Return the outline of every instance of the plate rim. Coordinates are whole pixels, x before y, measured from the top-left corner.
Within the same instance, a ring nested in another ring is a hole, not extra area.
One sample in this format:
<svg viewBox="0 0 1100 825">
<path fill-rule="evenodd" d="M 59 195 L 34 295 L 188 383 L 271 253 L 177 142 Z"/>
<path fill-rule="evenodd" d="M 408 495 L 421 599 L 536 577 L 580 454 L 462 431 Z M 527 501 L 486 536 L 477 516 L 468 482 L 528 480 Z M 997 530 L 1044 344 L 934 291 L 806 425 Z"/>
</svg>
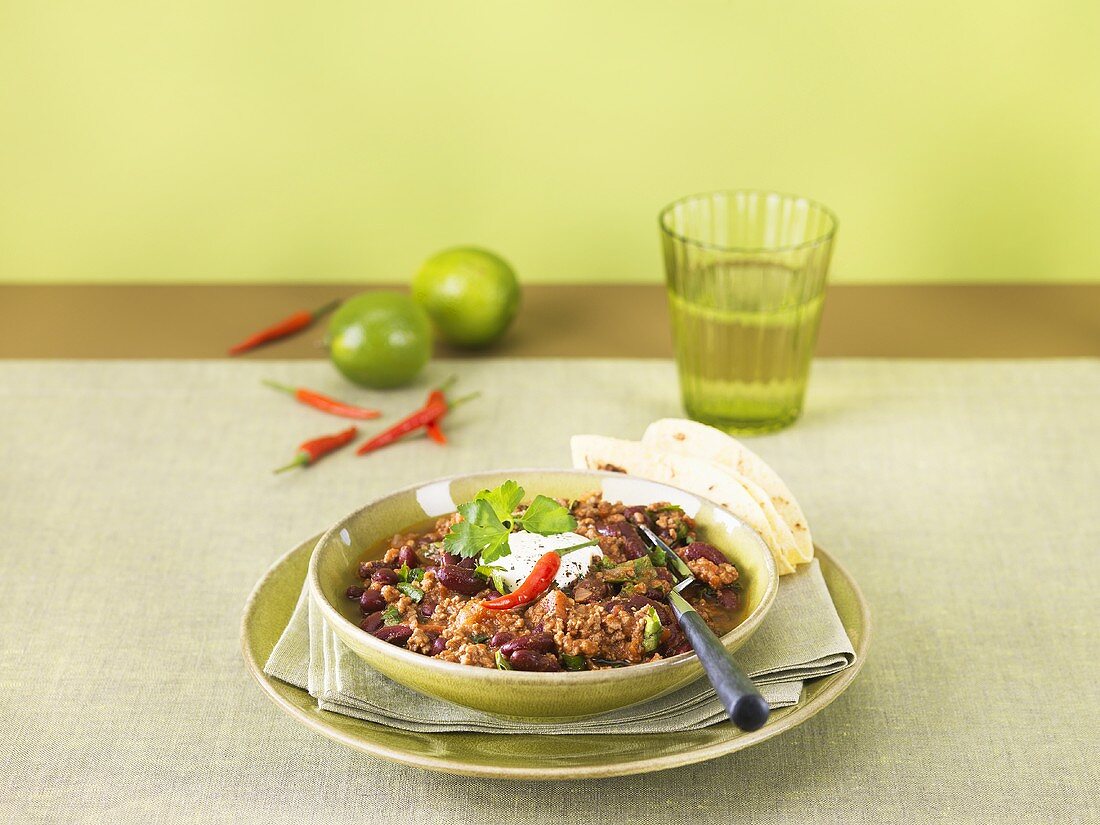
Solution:
<svg viewBox="0 0 1100 825">
<path fill-rule="evenodd" d="M 828 706 L 848 688 L 864 665 L 873 631 L 869 606 L 863 592 L 850 572 L 829 553 L 815 543 L 815 552 L 823 555 L 851 589 L 859 608 L 863 632 L 855 651 L 855 663 L 840 672 L 824 678 L 830 681 L 813 699 L 795 709 L 773 725 L 767 724 L 758 731 L 740 734 L 729 739 L 671 755 L 651 757 L 580 769 L 568 766 L 536 768 L 480 765 L 442 757 L 422 756 L 350 735 L 326 723 L 323 717 L 328 711 L 306 712 L 283 697 L 274 684 L 274 678 L 267 675 L 251 644 L 249 625 L 259 596 L 270 578 L 294 555 L 316 545 L 325 530 L 284 553 L 269 567 L 253 587 L 243 609 L 240 625 L 240 644 L 246 667 L 268 698 L 284 713 L 313 731 L 354 750 L 404 765 L 447 774 L 487 778 L 549 781 L 571 779 L 593 779 L 645 773 L 675 768 L 709 760 L 759 744 L 798 726 Z M 440 732 L 438 736 L 465 735 Z"/>
</svg>

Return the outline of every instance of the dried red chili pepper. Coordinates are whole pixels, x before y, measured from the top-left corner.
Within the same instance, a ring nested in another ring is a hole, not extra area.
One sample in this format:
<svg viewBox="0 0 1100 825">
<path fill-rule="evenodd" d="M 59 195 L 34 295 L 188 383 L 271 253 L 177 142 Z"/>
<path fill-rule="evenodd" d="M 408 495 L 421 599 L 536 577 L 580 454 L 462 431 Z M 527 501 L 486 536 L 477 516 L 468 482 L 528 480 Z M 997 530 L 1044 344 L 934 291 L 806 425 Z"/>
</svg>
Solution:
<svg viewBox="0 0 1100 825">
<path fill-rule="evenodd" d="M 251 350 L 263 344 L 289 336 L 306 328 L 340 304 L 341 300 L 335 300 L 314 311 L 299 311 L 276 323 L 248 337 L 228 350 L 228 355 L 237 355 Z"/>
<path fill-rule="evenodd" d="M 348 404 L 305 388 L 297 388 L 269 380 L 264 379 L 263 383 L 272 388 L 294 396 L 297 400 L 306 405 L 330 414 L 346 418 L 361 420 L 373 419 L 381 416 L 381 411 Z"/>
<path fill-rule="evenodd" d="M 403 436 L 421 428 L 428 428 L 435 423 L 438 431 L 438 422 L 451 410 L 460 404 L 477 397 L 481 393 L 474 393 L 452 401 L 448 401 L 442 387 L 431 392 L 425 405 L 406 417 L 362 444 L 357 451 L 357 455 L 363 455 L 395 442 Z M 438 442 L 439 438 L 429 432 L 430 436 Z M 442 436 L 441 430 L 437 435 Z"/>
<path fill-rule="evenodd" d="M 298 452 L 293 462 L 273 471 L 278 473 L 299 467 L 303 467 L 311 465 L 324 456 L 349 443 L 355 439 L 358 433 L 358 427 L 352 426 L 347 429 L 335 434 L 320 437 L 303 442 L 298 448 Z"/>
</svg>

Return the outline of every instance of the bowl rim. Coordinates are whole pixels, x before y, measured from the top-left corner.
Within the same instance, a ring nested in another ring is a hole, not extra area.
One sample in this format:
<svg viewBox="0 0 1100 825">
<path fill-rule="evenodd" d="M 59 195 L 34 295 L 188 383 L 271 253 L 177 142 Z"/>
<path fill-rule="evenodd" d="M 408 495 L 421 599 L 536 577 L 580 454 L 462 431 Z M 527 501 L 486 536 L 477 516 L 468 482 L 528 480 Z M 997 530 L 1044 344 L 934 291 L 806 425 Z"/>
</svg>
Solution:
<svg viewBox="0 0 1100 825">
<path fill-rule="evenodd" d="M 376 498 L 341 518 L 321 535 L 311 553 L 307 574 L 309 594 L 337 635 L 343 630 L 383 655 L 389 655 L 415 666 L 437 669 L 442 673 L 501 684 L 579 685 L 618 680 L 630 675 L 640 676 L 678 669 L 698 663 L 697 653 L 691 651 L 655 661 L 614 668 L 586 671 L 530 672 L 479 667 L 443 660 L 404 649 L 378 639 L 348 619 L 327 599 L 321 586 L 319 570 L 322 549 L 346 523 L 386 500 L 411 493 L 425 486 L 481 476 L 542 473 L 578 475 L 596 478 L 628 478 L 677 490 L 700 499 L 706 504 L 729 515 L 756 538 L 757 547 L 764 561 L 767 583 L 759 604 L 735 627 L 720 637 L 724 646 L 730 638 L 743 637 L 742 643 L 754 633 L 773 604 L 778 592 L 779 578 L 774 559 L 764 539 L 737 516 L 711 499 L 667 483 L 622 473 L 575 468 L 505 468 L 454 474 L 411 484 Z"/>
</svg>

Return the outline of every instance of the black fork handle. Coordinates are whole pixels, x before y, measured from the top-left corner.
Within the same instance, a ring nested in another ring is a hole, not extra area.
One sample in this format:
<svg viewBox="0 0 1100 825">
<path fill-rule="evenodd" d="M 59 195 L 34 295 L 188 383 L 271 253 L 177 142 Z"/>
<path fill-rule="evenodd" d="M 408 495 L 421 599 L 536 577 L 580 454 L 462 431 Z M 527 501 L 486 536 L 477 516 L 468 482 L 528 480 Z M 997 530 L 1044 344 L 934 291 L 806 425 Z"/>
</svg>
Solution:
<svg viewBox="0 0 1100 825">
<path fill-rule="evenodd" d="M 679 624 L 692 645 L 710 681 L 733 723 L 742 731 L 756 731 L 767 722 L 770 712 L 769 706 L 750 679 L 740 668 L 717 636 L 710 629 L 699 614 L 693 610 L 688 610 L 678 616 Z"/>
</svg>

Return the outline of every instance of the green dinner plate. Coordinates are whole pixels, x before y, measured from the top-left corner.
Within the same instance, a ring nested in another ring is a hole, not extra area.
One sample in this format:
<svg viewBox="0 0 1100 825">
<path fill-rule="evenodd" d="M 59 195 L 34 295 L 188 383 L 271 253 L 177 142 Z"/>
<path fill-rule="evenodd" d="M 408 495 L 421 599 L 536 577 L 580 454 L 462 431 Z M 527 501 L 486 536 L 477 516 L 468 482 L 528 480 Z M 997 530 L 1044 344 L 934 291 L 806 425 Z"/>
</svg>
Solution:
<svg viewBox="0 0 1100 825">
<path fill-rule="evenodd" d="M 548 780 L 617 776 L 677 767 L 737 751 L 783 733 L 821 711 L 851 684 L 866 658 L 870 637 L 870 616 L 864 597 L 850 575 L 829 555 L 817 547 L 821 571 L 857 655 L 854 665 L 838 673 L 806 683 L 800 704 L 773 711 L 765 727 L 747 734 L 726 723 L 696 731 L 666 734 L 598 735 L 474 734 L 408 732 L 318 709 L 315 700 L 305 691 L 266 675 L 262 669 L 294 610 L 318 536 L 299 545 L 277 561 L 255 587 L 245 607 L 241 630 L 242 649 L 248 669 L 272 701 L 291 717 L 319 733 L 355 749 L 404 764 L 447 773 L 500 778 Z"/>
</svg>

